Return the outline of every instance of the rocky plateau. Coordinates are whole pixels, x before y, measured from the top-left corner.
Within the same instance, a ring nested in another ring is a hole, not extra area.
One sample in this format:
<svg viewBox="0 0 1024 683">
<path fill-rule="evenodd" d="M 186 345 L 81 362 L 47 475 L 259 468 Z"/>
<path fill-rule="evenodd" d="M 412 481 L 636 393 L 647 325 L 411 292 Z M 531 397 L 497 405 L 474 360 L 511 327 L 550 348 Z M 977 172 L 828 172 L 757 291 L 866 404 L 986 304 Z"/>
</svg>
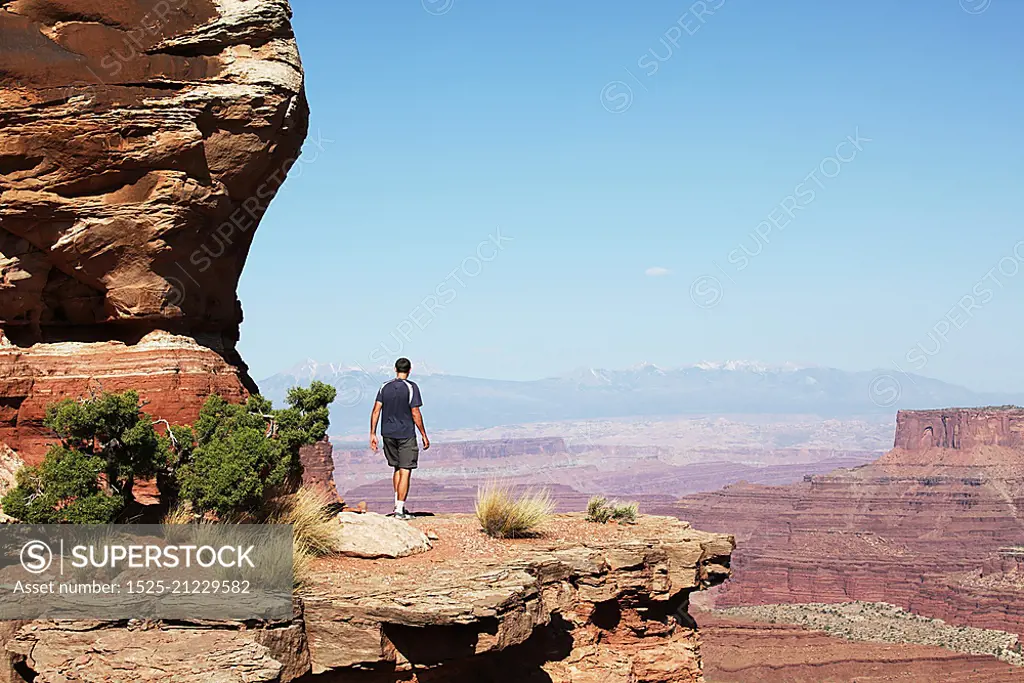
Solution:
<svg viewBox="0 0 1024 683">
<path fill-rule="evenodd" d="M 15 683 L 98 683 L 107 681 L 205 683 L 277 683 L 289 681 L 375 683 L 408 682 L 683 683 L 703 681 L 699 634 L 688 610 L 690 594 L 726 580 L 734 543 L 732 536 L 699 532 L 677 519 L 644 516 L 634 526 L 596 525 L 576 515 L 554 517 L 534 538 L 500 541 L 486 537 L 471 516 L 421 518 L 410 524 L 435 537 L 430 550 L 394 559 L 325 558 L 318 563 L 296 602 L 293 620 L 281 623 L 139 622 L 6 622 L 0 632 L 8 664 L 0 672 L 0 681 Z"/>
</svg>

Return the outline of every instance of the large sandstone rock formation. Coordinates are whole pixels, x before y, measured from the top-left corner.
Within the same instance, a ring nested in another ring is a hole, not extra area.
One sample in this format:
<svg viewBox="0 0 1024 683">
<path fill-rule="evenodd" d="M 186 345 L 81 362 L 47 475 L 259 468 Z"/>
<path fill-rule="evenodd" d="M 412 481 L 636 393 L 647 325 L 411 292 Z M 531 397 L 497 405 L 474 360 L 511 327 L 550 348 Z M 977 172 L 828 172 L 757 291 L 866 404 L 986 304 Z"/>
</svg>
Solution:
<svg viewBox="0 0 1024 683">
<path fill-rule="evenodd" d="M 541 538 L 497 542 L 482 536 L 475 519 L 465 516 L 425 518 L 414 524 L 431 526 L 440 537 L 430 552 L 394 560 L 325 559 L 316 565 L 292 622 L 275 624 L 64 622 L 11 623 L 1 632 L 10 661 L 10 681 L 99 683 L 103 681 L 262 683 L 288 682 L 310 672 L 322 683 L 475 683 L 479 681 L 531 683 L 690 683 L 702 681 L 699 633 L 687 611 L 691 593 L 726 580 L 734 543 L 731 536 L 699 532 L 674 518 L 642 517 L 637 526 L 595 525 L 576 515 L 557 518 Z"/>
<path fill-rule="evenodd" d="M 1022 411 L 1017 409 L 905 412 L 898 415 L 897 448 L 870 465 L 807 477 L 804 482 L 784 487 L 736 485 L 714 493 L 688 497 L 672 508 L 703 528 L 734 531 L 739 542 L 734 577 L 716 598 L 717 606 L 851 601 L 889 602 L 918 613 L 957 624 L 1024 633 L 1024 444 L 1015 441 Z"/>
<path fill-rule="evenodd" d="M 201 386 L 237 396 L 254 388 L 235 349 L 242 315 L 235 289 L 256 228 L 300 150 L 307 131 L 308 110 L 303 91 L 303 76 L 286 0 L 3 0 L 0 4 L 0 323 L 5 341 L 0 353 L 0 401 L 6 437 L 21 445 L 32 442 L 43 400 L 82 393 L 84 378 L 95 377 L 108 389 L 113 375 L 127 380 L 139 340 L 157 330 L 190 337 L 195 348 L 164 353 L 156 374 L 144 360 L 135 378 L 156 417 L 195 416 Z M 176 397 L 178 374 L 185 376 L 183 394 Z M 196 368 L 205 363 L 209 369 L 207 381 Z M 41 455 L 31 448 L 23 456 L 31 460 Z"/>
</svg>

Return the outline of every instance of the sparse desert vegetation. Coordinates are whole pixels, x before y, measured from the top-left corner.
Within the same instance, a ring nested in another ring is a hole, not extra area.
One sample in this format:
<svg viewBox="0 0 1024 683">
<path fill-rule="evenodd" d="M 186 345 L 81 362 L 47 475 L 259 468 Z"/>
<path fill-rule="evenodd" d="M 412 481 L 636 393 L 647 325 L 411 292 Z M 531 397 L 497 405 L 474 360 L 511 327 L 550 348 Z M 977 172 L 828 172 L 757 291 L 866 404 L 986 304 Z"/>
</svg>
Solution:
<svg viewBox="0 0 1024 683">
<path fill-rule="evenodd" d="M 308 577 L 315 558 L 335 554 L 336 540 L 340 527 L 332 507 L 332 502 L 324 493 L 302 486 L 293 494 L 285 495 L 271 501 L 267 504 L 265 523 L 272 524 L 291 525 L 293 537 L 292 568 L 295 587 L 301 586 Z M 189 503 L 181 502 L 168 511 L 162 520 L 163 525 L 203 525 L 217 523 L 212 516 L 196 514 Z"/>
<path fill-rule="evenodd" d="M 492 482 L 485 485 L 478 490 L 475 508 L 477 517 L 483 530 L 490 536 L 500 538 L 512 538 L 521 537 L 535 532 L 554 512 L 554 503 L 547 490 L 527 491 L 517 495 L 509 485 Z"/>
<path fill-rule="evenodd" d="M 166 466 L 171 457 L 168 440 L 155 432 L 153 420 L 143 411 L 138 392 L 128 391 L 122 393 L 108 393 L 79 400 L 66 399 L 50 404 L 46 410 L 44 425 L 55 433 L 60 442 L 51 445 L 41 464 L 20 469 L 17 474 L 17 485 L 2 498 L 5 514 L 24 522 L 40 524 L 109 524 L 134 501 L 133 488 L 137 479 L 158 475 Z"/>
<path fill-rule="evenodd" d="M 995 630 L 950 625 L 943 621 L 917 615 L 887 603 L 852 602 L 833 604 L 811 603 L 739 607 L 713 610 L 716 614 L 726 617 L 736 617 L 757 622 L 796 624 L 849 640 L 901 643 L 938 646 L 957 652 L 981 655 L 990 655 L 1015 666 L 1024 666 L 1024 652 L 1016 634 Z"/>
<path fill-rule="evenodd" d="M 599 523 L 606 523 L 610 521 L 616 521 L 622 524 L 632 524 L 636 522 L 639 512 L 639 503 L 620 503 L 616 501 L 610 501 L 604 496 L 594 496 L 589 500 L 586 513 L 588 521 Z"/>
<path fill-rule="evenodd" d="M 47 406 L 44 423 L 58 438 L 39 465 L 19 469 L 15 486 L 2 497 L 3 512 L 21 522 L 45 524 L 91 524 L 121 521 L 133 510 L 135 485 L 141 479 L 155 479 L 163 500 L 170 506 L 169 523 L 189 523 L 192 516 L 214 515 L 223 522 L 264 521 L 276 510 L 273 501 L 294 490 L 301 476 L 298 448 L 324 438 L 329 424 L 329 406 L 337 394 L 333 386 L 314 381 L 308 388 L 295 387 L 288 392 L 286 409 L 274 409 L 270 401 L 254 394 L 244 403 L 232 404 L 216 394 L 207 398 L 193 426 L 174 426 L 145 414 L 138 392 L 106 393 L 81 399 L 64 399 Z M 156 424 L 166 424 L 166 434 L 157 433 Z"/>
<path fill-rule="evenodd" d="M 274 524 L 291 524 L 293 531 L 293 575 L 295 586 L 300 586 L 308 579 L 314 558 L 333 554 L 335 546 L 335 539 L 340 527 L 331 506 L 332 502 L 322 493 L 306 488 L 300 488 L 297 492 L 276 502 L 277 508 L 268 521 Z"/>
<path fill-rule="evenodd" d="M 632 524 L 636 522 L 639 512 L 639 503 L 634 502 L 630 503 L 617 503 L 613 501 L 612 506 L 612 520 L 617 521 L 622 524 Z"/>
<path fill-rule="evenodd" d="M 606 498 L 602 496 L 593 496 L 588 502 L 586 516 L 588 521 L 598 523 L 607 523 L 611 518 L 611 509 Z"/>
</svg>

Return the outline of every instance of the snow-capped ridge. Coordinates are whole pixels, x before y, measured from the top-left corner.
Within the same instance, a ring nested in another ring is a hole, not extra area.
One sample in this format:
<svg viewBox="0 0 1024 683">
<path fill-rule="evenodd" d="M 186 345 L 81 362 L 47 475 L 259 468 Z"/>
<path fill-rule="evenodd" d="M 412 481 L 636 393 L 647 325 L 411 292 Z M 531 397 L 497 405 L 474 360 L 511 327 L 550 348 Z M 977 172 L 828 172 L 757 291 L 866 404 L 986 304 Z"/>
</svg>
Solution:
<svg viewBox="0 0 1024 683">
<path fill-rule="evenodd" d="M 796 371 L 810 368 L 810 366 L 789 362 L 778 364 L 769 364 L 758 361 L 740 360 L 731 360 L 727 361 L 703 361 L 688 367 L 704 370 L 745 371 L 763 373 L 767 372 Z"/>
<path fill-rule="evenodd" d="M 320 361 L 308 357 L 306 360 L 298 363 L 286 370 L 282 374 L 297 378 L 310 380 L 320 378 L 328 378 L 348 373 L 360 373 L 372 375 L 391 375 L 394 371 L 394 367 L 389 364 L 374 365 L 369 363 L 364 365 L 327 361 Z M 445 374 L 441 370 L 424 362 L 417 362 L 413 361 L 413 373 L 420 375 L 430 375 Z"/>
</svg>

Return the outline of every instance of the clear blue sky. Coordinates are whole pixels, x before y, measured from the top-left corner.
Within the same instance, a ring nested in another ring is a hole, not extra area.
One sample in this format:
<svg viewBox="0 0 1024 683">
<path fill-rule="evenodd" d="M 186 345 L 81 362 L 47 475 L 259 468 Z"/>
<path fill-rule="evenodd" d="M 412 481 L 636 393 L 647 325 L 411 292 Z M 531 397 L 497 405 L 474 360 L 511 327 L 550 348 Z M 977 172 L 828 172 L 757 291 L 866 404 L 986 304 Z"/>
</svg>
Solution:
<svg viewBox="0 0 1024 683">
<path fill-rule="evenodd" d="M 311 138 L 302 168 L 285 185 L 257 234 L 240 290 L 245 315 L 240 348 L 258 379 L 308 357 L 368 366 L 401 346 L 402 354 L 452 373 L 514 379 L 538 378 L 582 366 L 623 367 L 643 361 L 672 366 L 707 360 L 791 361 L 857 370 L 894 366 L 984 390 L 1022 390 L 1021 340 L 1024 335 L 1024 42 L 1024 2 L 1013 0 L 706 1 L 714 13 L 697 18 L 690 2 L 577 0 L 389 0 L 381 2 L 292 1 L 312 109 Z M 503 250 L 478 246 L 500 230 Z M 860 133 L 860 150 L 846 144 L 836 153 L 840 142 Z"/>
</svg>

